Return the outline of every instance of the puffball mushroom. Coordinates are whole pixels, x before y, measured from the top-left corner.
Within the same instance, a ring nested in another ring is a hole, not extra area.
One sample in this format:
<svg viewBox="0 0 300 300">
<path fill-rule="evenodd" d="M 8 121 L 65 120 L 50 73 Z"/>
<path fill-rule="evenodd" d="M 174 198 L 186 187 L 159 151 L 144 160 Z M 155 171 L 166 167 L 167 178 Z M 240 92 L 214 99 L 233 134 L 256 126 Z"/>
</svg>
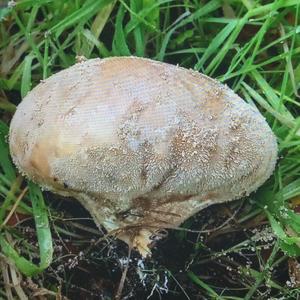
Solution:
<svg viewBox="0 0 300 300">
<path fill-rule="evenodd" d="M 27 95 L 18 107 L 10 126 L 10 150 L 14 162 L 21 172 L 46 189 L 62 195 L 76 198 L 91 214 L 97 225 L 101 225 L 131 246 L 136 247 L 143 256 L 150 252 L 149 247 L 153 237 L 163 228 L 173 228 L 208 205 L 237 199 L 257 189 L 273 172 L 277 156 L 277 145 L 275 137 L 265 120 L 255 108 L 246 103 L 229 88 L 210 78 L 195 71 L 148 59 L 133 57 L 114 57 L 105 59 L 92 59 L 81 62 L 44 80 Z"/>
</svg>

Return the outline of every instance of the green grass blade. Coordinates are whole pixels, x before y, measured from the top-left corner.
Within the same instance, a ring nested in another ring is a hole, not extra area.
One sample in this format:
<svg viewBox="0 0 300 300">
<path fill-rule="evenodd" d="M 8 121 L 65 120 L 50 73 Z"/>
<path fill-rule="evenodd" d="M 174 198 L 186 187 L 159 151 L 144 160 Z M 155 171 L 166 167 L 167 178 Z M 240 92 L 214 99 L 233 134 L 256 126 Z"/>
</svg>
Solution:
<svg viewBox="0 0 300 300">
<path fill-rule="evenodd" d="M 19 9 L 25 9 L 30 8 L 35 5 L 40 5 L 50 3 L 56 0 L 23 0 L 21 1 L 16 1 L 16 7 Z"/>
<path fill-rule="evenodd" d="M 290 115 L 291 114 L 283 114 L 279 112 L 275 109 L 268 103 L 265 100 L 261 95 L 257 93 L 254 89 L 244 82 L 242 84 L 249 93 L 254 100 L 259 103 L 260 107 L 261 106 L 272 115 L 280 122 L 285 125 L 289 127 L 289 128 L 293 128 L 295 125 L 295 123 L 293 119 Z"/>
<path fill-rule="evenodd" d="M 49 29 L 49 33 L 55 33 L 55 37 L 58 38 L 64 30 L 71 26 L 75 23 L 84 21 L 91 17 L 93 14 L 97 13 L 99 9 L 103 8 L 106 5 L 110 3 L 110 1 L 108 0 L 88 0 L 90 1 L 86 1 L 84 5 L 78 10 L 74 11 L 73 13 L 69 15 L 61 21 Z"/>
<path fill-rule="evenodd" d="M 274 218 L 272 214 L 267 211 L 266 212 L 266 213 L 270 222 L 270 224 L 275 234 L 282 240 L 287 244 L 290 245 L 300 243 L 300 237 L 292 237 L 288 236 L 284 230 L 279 222 Z"/>
<path fill-rule="evenodd" d="M 40 264 L 39 266 L 40 270 L 47 268 L 50 264 L 52 260 L 53 249 L 51 233 L 49 224 L 47 210 L 45 205 L 43 196 L 39 187 L 33 183 L 29 181 L 29 191 L 32 204 L 33 213 L 35 222 L 38 240 L 40 251 Z"/>
<path fill-rule="evenodd" d="M 235 27 L 237 24 L 237 20 L 233 20 L 227 24 L 216 36 L 211 42 L 206 50 L 203 54 L 201 58 L 197 63 L 194 68 L 199 71 L 203 66 L 203 65 L 211 55 L 212 55 L 218 50 L 219 46 L 223 44 L 225 40 Z"/>
<path fill-rule="evenodd" d="M 212 299 L 216 299 L 216 298 L 221 300 L 222 299 L 224 298 L 220 297 L 219 296 L 209 285 L 204 282 L 197 276 L 191 271 L 188 272 L 188 277 L 196 284 L 206 291 L 207 293 L 211 298 Z"/>
<path fill-rule="evenodd" d="M 114 36 L 112 48 L 113 52 L 114 55 L 127 56 L 131 55 L 130 51 L 126 42 L 125 30 L 124 29 L 122 24 L 125 14 L 125 7 L 121 4 L 118 10 L 116 21 L 115 35 Z"/>
<path fill-rule="evenodd" d="M 7 193 L 5 198 L 0 208 L 0 229 L 3 225 L 3 222 L 7 211 L 12 204 L 16 199 L 16 193 L 20 190 L 21 182 L 22 184 L 22 179 L 19 177 L 18 177 L 13 181 L 12 181 L 10 189 Z"/>
<path fill-rule="evenodd" d="M 33 57 L 34 59 L 33 55 L 27 55 L 24 62 L 24 67 L 22 76 L 21 87 L 21 95 L 23 99 L 26 95 L 31 89 L 31 72 Z"/>
<path fill-rule="evenodd" d="M 143 30 L 142 26 L 136 26 L 133 32 L 135 41 L 136 51 L 136 55 L 142 57 L 144 56 L 145 46 L 145 42 Z M 130 2 L 130 6 L 132 10 L 133 13 L 131 13 L 131 19 L 135 19 L 137 17 L 135 16 L 141 6 L 141 1 L 131 0 Z M 138 5 L 140 6 L 138 9 Z"/>
<path fill-rule="evenodd" d="M 29 181 L 29 189 L 35 223 L 40 253 L 40 262 L 38 266 L 34 264 L 25 258 L 21 256 L 5 238 L 4 235 L 0 235 L 0 244 L 3 254 L 13 261 L 17 267 L 24 275 L 28 276 L 32 276 L 37 274 L 41 272 L 47 268 L 52 261 L 53 250 L 51 233 L 48 220 L 47 212 L 43 197 L 39 187 Z"/>
<path fill-rule="evenodd" d="M 98 48 L 101 53 L 103 57 L 109 56 L 109 52 L 104 50 L 104 53 L 102 53 L 105 46 L 98 39 L 115 5 L 116 1 L 112 1 L 112 2 L 104 6 L 98 13 L 92 25 L 90 30 L 86 29 L 83 31 L 89 35 L 85 37 L 87 38 L 88 42 L 83 45 L 82 53 L 86 56 L 85 57 L 89 58 L 91 54 L 94 47 L 95 46 Z"/>
<path fill-rule="evenodd" d="M 11 12 L 12 11 L 12 7 L 4 7 L 6 8 L 1 8 L 0 11 L 0 22 L 4 20 Z"/>
<path fill-rule="evenodd" d="M 156 58 L 161 61 L 164 59 L 167 47 L 168 44 L 174 32 L 181 27 L 198 19 L 218 9 L 221 5 L 221 1 L 217 0 L 212 0 L 202 7 L 197 11 L 193 14 L 182 20 L 176 25 L 168 31 L 168 32 L 163 40 L 161 48 Z"/>
<path fill-rule="evenodd" d="M 160 5 L 169 3 L 175 1 L 173 0 L 168 0 L 154 1 L 150 0 L 151 4 L 144 5 L 144 8 L 138 12 L 135 16 L 136 17 L 132 19 L 126 24 L 125 29 L 126 33 L 128 34 L 134 30 L 141 23 L 147 26 L 152 30 L 157 33 L 160 33 L 160 30 L 154 25 L 146 20 L 148 15 L 157 14 L 158 16 L 158 12 L 156 13 Z M 153 18 L 152 21 L 153 23 Z"/>
<path fill-rule="evenodd" d="M 14 262 L 16 266 L 24 275 L 28 276 L 32 276 L 39 273 L 41 271 L 39 267 L 35 265 L 34 264 L 18 254 L 16 250 L 10 245 L 2 234 L 0 236 L 0 243 L 1 249 L 4 255 Z"/>
<path fill-rule="evenodd" d="M 0 119 L 0 158 L 1 156 L 0 162 L 0 166 L 4 175 L 9 181 L 13 181 L 16 177 L 15 169 L 14 168 L 10 158 L 9 149 L 7 141 L 7 138 L 9 130 L 8 126 L 2 121 Z"/>
</svg>

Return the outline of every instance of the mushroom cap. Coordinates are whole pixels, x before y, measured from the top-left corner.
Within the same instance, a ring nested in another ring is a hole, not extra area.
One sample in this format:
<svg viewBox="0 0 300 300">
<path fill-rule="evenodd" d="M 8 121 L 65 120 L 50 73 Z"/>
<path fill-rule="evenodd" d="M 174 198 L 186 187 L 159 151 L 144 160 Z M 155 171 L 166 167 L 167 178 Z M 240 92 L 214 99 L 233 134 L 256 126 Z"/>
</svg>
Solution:
<svg viewBox="0 0 300 300">
<path fill-rule="evenodd" d="M 12 157 L 19 170 L 44 188 L 60 194 L 77 198 L 89 211 L 98 225 L 103 225 L 109 231 L 117 232 L 119 238 L 138 247 L 142 254 L 147 253 L 151 235 L 161 228 L 172 228 L 208 205 L 240 198 L 257 189 L 273 172 L 277 157 L 277 145 L 275 136 L 258 110 L 246 103 L 229 88 L 206 76 L 194 71 L 148 59 L 133 57 L 115 57 L 104 59 L 92 59 L 77 64 L 50 77 L 39 84 L 26 96 L 18 107 L 10 126 L 10 148 Z"/>
</svg>

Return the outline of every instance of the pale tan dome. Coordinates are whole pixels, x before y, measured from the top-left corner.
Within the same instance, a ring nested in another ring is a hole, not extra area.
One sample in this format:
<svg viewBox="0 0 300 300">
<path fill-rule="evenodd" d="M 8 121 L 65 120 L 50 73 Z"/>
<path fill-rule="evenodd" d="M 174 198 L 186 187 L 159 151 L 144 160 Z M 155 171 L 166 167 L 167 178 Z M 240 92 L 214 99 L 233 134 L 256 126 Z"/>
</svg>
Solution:
<svg viewBox="0 0 300 300">
<path fill-rule="evenodd" d="M 105 59 L 92 59 L 77 64 L 52 76 L 38 85 L 27 95 L 19 106 L 12 120 L 10 130 L 10 148 L 13 159 L 20 171 L 48 190 L 77 198 L 89 211 L 98 225 L 102 225 L 109 231 L 117 230 L 119 238 L 136 246 L 144 256 L 149 250 L 150 236 L 159 229 L 177 226 L 189 217 L 210 204 L 237 199 L 257 189 L 273 172 L 277 156 L 277 146 L 275 137 L 265 120 L 256 109 L 247 104 L 230 89 L 214 80 L 197 72 L 152 60 L 133 57 L 116 57 Z"/>
</svg>

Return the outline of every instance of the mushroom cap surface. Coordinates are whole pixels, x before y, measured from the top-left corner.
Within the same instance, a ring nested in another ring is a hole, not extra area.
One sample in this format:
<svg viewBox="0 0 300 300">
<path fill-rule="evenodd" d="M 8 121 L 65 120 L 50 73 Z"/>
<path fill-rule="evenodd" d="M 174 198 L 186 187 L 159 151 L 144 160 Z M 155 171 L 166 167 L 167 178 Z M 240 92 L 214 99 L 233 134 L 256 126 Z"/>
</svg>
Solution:
<svg viewBox="0 0 300 300">
<path fill-rule="evenodd" d="M 11 122 L 9 139 L 12 158 L 19 170 L 44 188 L 63 195 L 77 198 L 89 211 L 98 225 L 103 225 L 110 232 L 115 231 L 121 239 L 137 247 L 142 254 L 149 252 L 150 236 L 162 228 L 171 228 L 177 226 L 189 217 L 210 204 L 233 200 L 248 194 L 257 189 L 273 172 L 277 157 L 277 146 L 276 139 L 267 123 L 258 110 L 245 102 L 229 88 L 206 76 L 194 71 L 148 59 L 132 57 L 114 57 L 105 59 L 92 59 L 79 63 L 48 78 L 35 87 L 21 102 Z"/>
</svg>

